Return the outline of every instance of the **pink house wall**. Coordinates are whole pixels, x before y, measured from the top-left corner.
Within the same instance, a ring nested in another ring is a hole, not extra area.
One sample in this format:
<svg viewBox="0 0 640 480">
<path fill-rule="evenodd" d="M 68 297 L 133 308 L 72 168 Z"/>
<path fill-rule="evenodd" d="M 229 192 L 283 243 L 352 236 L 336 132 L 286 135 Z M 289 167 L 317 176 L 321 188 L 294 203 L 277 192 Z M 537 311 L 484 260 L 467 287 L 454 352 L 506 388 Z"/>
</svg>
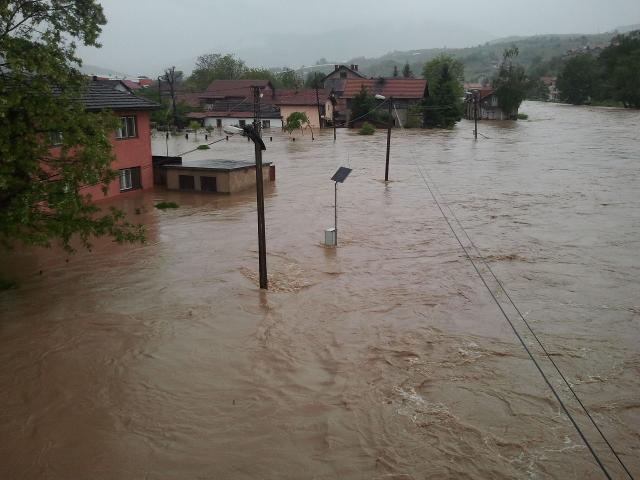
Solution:
<svg viewBox="0 0 640 480">
<path fill-rule="evenodd" d="M 111 137 L 115 159 L 111 166 L 113 170 L 135 167 L 140 167 L 142 189 L 148 189 L 153 187 L 153 176 L 151 144 L 150 119 L 148 111 L 118 111 L 114 113 L 117 117 L 136 116 L 136 124 L 137 138 L 116 139 L 114 131 Z M 99 200 L 116 196 L 129 194 L 138 190 L 120 191 L 119 179 L 117 178 L 109 184 L 107 194 L 102 193 L 102 185 L 88 186 L 82 189 L 83 193 L 90 194 L 93 200 Z"/>
</svg>

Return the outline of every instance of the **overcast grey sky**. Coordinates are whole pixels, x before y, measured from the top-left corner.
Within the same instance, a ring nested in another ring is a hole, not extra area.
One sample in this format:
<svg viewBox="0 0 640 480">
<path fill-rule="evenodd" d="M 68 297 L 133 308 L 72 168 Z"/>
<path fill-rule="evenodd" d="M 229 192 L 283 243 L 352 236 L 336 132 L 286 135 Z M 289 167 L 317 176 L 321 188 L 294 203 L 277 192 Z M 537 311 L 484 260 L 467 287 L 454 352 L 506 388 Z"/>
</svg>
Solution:
<svg viewBox="0 0 640 480">
<path fill-rule="evenodd" d="M 355 55 L 375 56 L 396 49 L 415 49 L 447 46 L 452 47 L 469 46 L 503 36 L 554 33 L 593 33 L 609 31 L 618 26 L 640 23 L 640 0 L 489 0 L 482 2 L 475 0 L 440 1 L 426 0 L 398 0 L 378 5 L 370 0 L 324 0 L 320 2 L 240 0 L 231 1 L 207 0 L 101 0 L 108 22 L 101 37 L 102 49 L 79 49 L 83 62 L 133 74 L 144 73 L 154 75 L 166 66 L 175 65 L 187 70 L 198 55 L 209 52 L 229 52 L 244 55 L 250 64 L 261 64 L 265 66 L 313 64 L 321 55 L 331 60 L 345 60 Z M 324 34 L 333 31 L 342 44 L 327 42 L 326 51 L 322 49 Z M 373 31 L 378 39 L 372 40 Z"/>
</svg>

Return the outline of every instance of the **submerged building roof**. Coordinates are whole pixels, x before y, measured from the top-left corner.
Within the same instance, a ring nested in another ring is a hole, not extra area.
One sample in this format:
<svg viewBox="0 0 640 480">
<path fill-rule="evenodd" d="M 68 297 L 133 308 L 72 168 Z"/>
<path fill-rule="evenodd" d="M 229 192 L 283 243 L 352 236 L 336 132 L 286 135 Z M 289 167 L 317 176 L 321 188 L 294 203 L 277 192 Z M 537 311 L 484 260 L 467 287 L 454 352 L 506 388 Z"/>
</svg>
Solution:
<svg viewBox="0 0 640 480">
<path fill-rule="evenodd" d="M 177 164 L 172 164 L 164 165 L 164 168 L 180 170 L 206 170 L 227 172 L 249 168 L 255 168 L 256 166 L 255 161 L 227 160 L 223 159 L 207 159 L 205 160 L 191 161 L 187 163 Z M 272 164 L 268 161 L 263 161 L 263 166 Z"/>
</svg>

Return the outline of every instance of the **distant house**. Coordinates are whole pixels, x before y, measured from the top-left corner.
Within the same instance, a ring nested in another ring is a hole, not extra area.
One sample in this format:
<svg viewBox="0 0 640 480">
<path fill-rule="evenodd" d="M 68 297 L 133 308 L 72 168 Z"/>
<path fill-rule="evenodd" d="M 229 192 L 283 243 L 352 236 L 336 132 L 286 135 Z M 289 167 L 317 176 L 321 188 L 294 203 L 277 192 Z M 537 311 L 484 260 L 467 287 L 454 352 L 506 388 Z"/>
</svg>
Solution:
<svg viewBox="0 0 640 480">
<path fill-rule="evenodd" d="M 323 118 L 325 115 L 325 105 L 329 97 L 329 91 L 325 89 L 319 89 L 317 96 L 315 89 L 302 89 L 298 90 L 279 90 L 272 103 L 279 108 L 283 123 L 292 112 L 301 112 L 306 114 L 309 119 L 312 128 L 318 128 L 324 125 Z"/>
<path fill-rule="evenodd" d="M 475 115 L 474 96 L 478 97 L 477 115 L 479 120 L 509 120 L 510 116 L 508 112 L 503 111 L 499 104 L 498 98 L 493 89 L 489 87 L 483 87 L 466 93 L 464 105 L 464 118 L 473 120 Z M 517 114 L 517 111 L 513 114 Z"/>
<path fill-rule="evenodd" d="M 134 190 L 152 188 L 153 184 L 150 126 L 149 114 L 152 109 L 157 108 L 156 104 L 144 98 L 134 95 L 128 87 L 120 80 L 100 80 L 93 76 L 93 80 L 89 81 L 87 90 L 83 97 L 83 101 L 87 110 L 92 111 L 110 111 L 119 118 L 119 126 L 110 138 L 115 159 L 110 167 L 119 172 L 118 178 L 108 185 L 106 196 L 102 190 L 102 185 L 90 185 L 82 188 L 82 193 L 91 195 L 94 200 L 114 197 Z M 64 131 L 51 136 L 51 152 L 54 156 L 60 150 L 60 145 Z"/>
<path fill-rule="evenodd" d="M 383 96 L 387 99 L 393 97 L 394 113 L 394 124 L 400 123 L 405 124 L 407 121 L 410 108 L 418 104 L 425 96 L 427 85 L 427 81 L 423 79 L 403 78 L 391 77 L 393 78 L 379 78 L 373 79 L 351 78 L 344 81 L 343 89 L 340 93 L 339 98 L 345 103 L 336 105 L 336 110 L 340 111 L 340 107 L 347 110 L 342 112 L 347 122 L 351 122 L 351 103 L 353 99 L 363 88 L 373 95 L 379 94 Z"/>
<path fill-rule="evenodd" d="M 245 104 L 244 110 L 232 111 L 215 111 L 193 112 L 187 114 L 186 117 L 199 122 L 205 127 L 223 128 L 230 125 L 242 127 L 253 123 L 254 119 L 254 112 L 246 110 L 247 106 Z M 282 122 L 279 112 L 267 114 L 261 118 L 261 127 L 265 129 L 282 127 Z"/>
<path fill-rule="evenodd" d="M 548 90 L 548 101 L 557 101 L 558 99 L 559 91 L 556 86 L 557 77 L 548 76 L 544 76 L 539 79 L 544 83 Z"/>
<path fill-rule="evenodd" d="M 262 94 L 260 112 L 262 118 L 263 128 L 282 127 L 281 115 L 278 108 L 274 103 L 276 92 L 272 84 L 267 80 L 214 80 L 205 91 L 197 95 L 202 112 L 194 112 L 187 115 L 188 118 L 197 119 L 205 126 L 221 128 L 227 125 L 242 125 L 252 122 L 254 115 L 253 111 L 254 95 L 252 87 L 259 86 Z"/>
<path fill-rule="evenodd" d="M 367 78 L 358 71 L 358 65 L 353 64 L 349 67 L 342 65 L 335 65 L 333 71 L 326 75 L 322 80 L 323 88 L 337 93 L 342 91 L 344 87 L 344 81 L 348 79 L 363 79 Z"/>
</svg>

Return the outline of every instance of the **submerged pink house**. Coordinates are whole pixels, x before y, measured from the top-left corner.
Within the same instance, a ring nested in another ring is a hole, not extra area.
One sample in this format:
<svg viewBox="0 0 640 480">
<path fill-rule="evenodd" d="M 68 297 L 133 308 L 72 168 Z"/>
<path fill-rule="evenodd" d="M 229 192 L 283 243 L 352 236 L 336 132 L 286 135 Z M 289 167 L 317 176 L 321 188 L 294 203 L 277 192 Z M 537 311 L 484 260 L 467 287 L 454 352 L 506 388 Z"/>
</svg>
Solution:
<svg viewBox="0 0 640 480">
<path fill-rule="evenodd" d="M 88 88 L 83 98 L 86 109 L 90 111 L 111 111 L 118 117 L 120 122 L 118 128 L 112 133 L 111 140 L 115 159 L 110 168 L 119 172 L 118 177 L 108 187 L 106 195 L 102 192 L 102 185 L 87 186 L 82 189 L 83 193 L 91 195 L 93 200 L 111 198 L 137 190 L 153 188 L 153 177 L 150 124 L 150 111 L 158 106 L 155 103 L 136 95 L 122 82 L 118 80 L 102 80 L 94 78 L 89 83 Z"/>
</svg>

